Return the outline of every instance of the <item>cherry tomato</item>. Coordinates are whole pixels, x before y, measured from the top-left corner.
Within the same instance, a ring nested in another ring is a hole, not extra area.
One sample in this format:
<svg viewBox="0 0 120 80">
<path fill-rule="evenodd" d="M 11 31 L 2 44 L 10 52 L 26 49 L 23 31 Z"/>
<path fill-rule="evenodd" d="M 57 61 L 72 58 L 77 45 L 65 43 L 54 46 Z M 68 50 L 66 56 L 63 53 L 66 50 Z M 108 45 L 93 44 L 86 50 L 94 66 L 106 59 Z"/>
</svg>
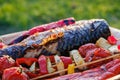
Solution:
<svg viewBox="0 0 120 80">
<path fill-rule="evenodd" d="M 109 36 L 107 39 L 109 43 L 113 45 L 117 43 L 117 39 L 113 36 Z"/>
</svg>

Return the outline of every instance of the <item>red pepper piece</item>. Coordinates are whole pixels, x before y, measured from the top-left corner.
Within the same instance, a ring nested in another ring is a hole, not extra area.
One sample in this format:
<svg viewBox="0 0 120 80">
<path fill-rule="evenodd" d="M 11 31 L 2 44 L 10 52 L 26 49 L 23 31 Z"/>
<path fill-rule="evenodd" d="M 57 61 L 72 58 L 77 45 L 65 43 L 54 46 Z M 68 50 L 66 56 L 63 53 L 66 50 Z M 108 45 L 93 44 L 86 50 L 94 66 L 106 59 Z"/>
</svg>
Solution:
<svg viewBox="0 0 120 80">
<path fill-rule="evenodd" d="M 64 64 L 64 68 L 67 68 L 69 64 L 72 64 L 72 59 L 70 57 L 66 57 L 62 56 L 60 57 L 62 61 Z"/>
<path fill-rule="evenodd" d="M 43 55 L 41 55 L 38 60 L 40 71 L 41 74 L 48 74 L 47 65 L 47 58 Z"/>
<path fill-rule="evenodd" d="M 6 45 L 4 43 L 0 42 L 0 49 L 1 49 Z"/>
<path fill-rule="evenodd" d="M 113 45 L 117 43 L 117 39 L 113 36 L 109 36 L 107 39 L 109 43 Z"/>
<path fill-rule="evenodd" d="M 55 61 L 54 56 L 48 56 L 51 62 L 51 63 L 55 63 Z"/>
<path fill-rule="evenodd" d="M 7 56 L 2 56 L 4 57 L 0 57 L 0 74 L 2 74 L 5 69 L 8 68 L 15 66 L 15 59 L 14 61 L 11 57 Z"/>
<path fill-rule="evenodd" d="M 117 46 L 118 50 L 120 50 L 120 45 Z"/>
<path fill-rule="evenodd" d="M 16 60 L 16 65 L 19 66 L 21 64 L 27 64 L 25 65 L 30 66 L 34 63 L 32 62 L 37 62 L 37 59 L 35 58 L 19 58 L 17 59 Z"/>
<path fill-rule="evenodd" d="M 97 46 L 96 45 L 92 43 L 90 43 L 80 46 L 79 51 L 80 55 L 84 58 L 85 57 L 87 52 L 93 49 L 97 48 Z"/>
<path fill-rule="evenodd" d="M 98 56 L 103 58 L 106 57 L 111 56 L 111 53 L 108 51 L 102 48 L 97 48 L 94 53 L 95 56 Z"/>
<path fill-rule="evenodd" d="M 86 62 L 90 62 L 96 60 L 110 56 L 111 56 L 111 53 L 108 51 L 102 48 L 98 48 L 91 50 L 87 52 L 85 59 Z M 96 67 L 101 65 L 102 63 L 103 65 L 103 62 L 99 62 L 88 66 L 90 68 Z M 105 60 L 104 63 L 105 63 L 111 60 L 110 58 L 109 60 Z"/>
<path fill-rule="evenodd" d="M 2 80 L 29 80 L 29 78 L 26 73 L 24 73 L 22 68 L 18 67 L 10 67 L 12 68 L 5 69 L 2 77 Z"/>
</svg>

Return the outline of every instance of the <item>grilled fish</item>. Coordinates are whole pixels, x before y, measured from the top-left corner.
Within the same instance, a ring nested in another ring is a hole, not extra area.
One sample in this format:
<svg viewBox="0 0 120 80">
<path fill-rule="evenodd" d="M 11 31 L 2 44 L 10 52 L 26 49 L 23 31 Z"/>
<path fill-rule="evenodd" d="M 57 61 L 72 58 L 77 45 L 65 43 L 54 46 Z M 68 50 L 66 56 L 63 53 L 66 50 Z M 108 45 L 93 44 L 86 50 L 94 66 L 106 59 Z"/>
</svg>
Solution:
<svg viewBox="0 0 120 80">
<path fill-rule="evenodd" d="M 67 56 L 69 51 L 73 49 L 78 49 L 79 47 L 80 46 L 87 43 L 94 43 L 101 37 L 106 38 L 111 35 L 111 34 L 108 23 L 105 20 L 101 19 L 93 19 L 91 20 L 79 21 L 74 24 L 69 26 L 70 27 L 66 27 L 58 28 L 54 29 L 39 33 L 33 35 L 29 37 L 21 42 L 17 44 L 12 45 L 1 50 L 0 51 L 0 56 L 4 55 L 8 55 L 14 58 L 15 59 L 21 57 L 37 57 L 42 54 L 45 55 L 50 55 L 59 54 L 65 56 Z"/>
</svg>

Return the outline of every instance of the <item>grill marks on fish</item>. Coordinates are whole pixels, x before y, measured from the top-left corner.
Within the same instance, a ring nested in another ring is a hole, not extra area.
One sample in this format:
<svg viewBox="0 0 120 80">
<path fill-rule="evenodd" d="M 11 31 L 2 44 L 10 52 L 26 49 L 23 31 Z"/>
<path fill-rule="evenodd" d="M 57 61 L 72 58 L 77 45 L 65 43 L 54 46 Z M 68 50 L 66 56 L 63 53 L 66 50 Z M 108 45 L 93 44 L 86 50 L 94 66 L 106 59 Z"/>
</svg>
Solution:
<svg viewBox="0 0 120 80">
<path fill-rule="evenodd" d="M 77 22 L 78 23 L 68 26 L 70 27 L 66 27 L 58 28 L 54 29 L 39 33 L 38 32 L 36 36 L 36 34 L 31 36 L 24 40 L 20 43 L 19 44 L 10 46 L 2 50 L 0 50 L 0 55 L 7 54 L 15 58 L 21 57 L 25 55 L 28 55 L 30 52 L 33 57 L 37 57 L 42 54 L 47 55 L 59 54 L 66 55 L 68 51 L 73 50 L 71 49 L 76 49 L 80 46 L 86 43 L 94 43 L 101 37 L 107 38 L 111 33 L 110 34 L 109 26 L 106 22 L 105 20 L 97 19 L 99 20 L 94 19 L 96 20 L 89 20 Z M 30 54 L 29 55 L 30 57 Z"/>
</svg>

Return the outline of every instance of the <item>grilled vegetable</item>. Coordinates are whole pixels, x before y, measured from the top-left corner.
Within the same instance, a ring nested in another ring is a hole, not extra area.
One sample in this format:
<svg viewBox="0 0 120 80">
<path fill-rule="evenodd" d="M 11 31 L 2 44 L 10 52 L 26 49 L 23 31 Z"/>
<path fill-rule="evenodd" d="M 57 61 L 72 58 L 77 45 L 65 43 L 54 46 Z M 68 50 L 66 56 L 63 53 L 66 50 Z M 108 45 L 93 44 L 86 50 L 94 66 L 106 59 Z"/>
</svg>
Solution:
<svg viewBox="0 0 120 80">
<path fill-rule="evenodd" d="M 111 53 L 108 51 L 102 48 L 96 48 L 92 50 L 87 52 L 85 59 L 86 62 L 89 62 L 97 60 L 103 58 L 110 56 L 111 56 Z M 103 62 L 99 62 L 88 66 L 90 68 L 98 67 L 99 66 L 106 63 L 112 59 L 108 60 L 105 60 L 103 64 Z"/>
<path fill-rule="evenodd" d="M 47 65 L 47 60 L 45 56 L 43 55 L 41 55 L 38 60 L 40 71 L 41 74 L 48 74 Z"/>
<path fill-rule="evenodd" d="M 37 62 L 37 58 L 18 58 L 17 60 L 16 58 L 16 63 L 18 66 L 22 64 L 24 64 L 28 66 L 30 66 L 35 62 Z"/>
<path fill-rule="evenodd" d="M 54 56 L 57 68 L 58 72 L 60 70 L 63 70 L 64 69 L 64 65 L 62 61 L 58 55 L 56 55 Z M 61 75 L 66 74 L 64 73 L 66 72 L 62 72 L 62 73 L 59 74 Z"/>
<path fill-rule="evenodd" d="M 96 45 L 107 50 L 108 50 L 113 54 L 117 52 L 120 52 L 119 47 L 119 45 L 114 45 L 109 42 L 110 41 L 112 41 L 111 38 L 113 38 L 113 42 L 115 41 L 116 44 L 116 39 L 114 39 L 113 36 L 109 36 L 108 40 L 107 40 L 103 38 L 99 38 L 101 39 L 97 40 Z"/>
<path fill-rule="evenodd" d="M 14 61 L 11 57 L 7 56 L 2 56 L 4 57 L 0 57 L 0 76 L 2 74 L 5 69 L 15 66 L 15 59 Z"/>
<path fill-rule="evenodd" d="M 23 40 L 31 35 L 32 35 L 38 32 L 42 32 L 52 29 L 59 27 L 67 26 L 68 25 L 76 23 L 75 22 L 74 18 L 66 18 L 68 19 L 61 20 L 54 22 L 42 25 L 34 27 L 31 29 L 27 31 L 14 40 L 8 44 L 15 44 L 22 41 Z"/>
<path fill-rule="evenodd" d="M 36 62 L 35 62 L 30 66 L 29 70 L 32 72 L 35 72 L 36 68 Z"/>
<path fill-rule="evenodd" d="M 24 73 L 23 69 L 19 67 L 13 67 L 11 68 L 5 69 L 2 77 L 2 80 L 29 80 L 29 77 L 25 74 L 27 73 Z"/>
<path fill-rule="evenodd" d="M 52 68 L 52 65 L 49 58 L 47 58 L 47 65 L 48 73 L 51 73 L 55 71 L 55 70 L 56 69 Z"/>
<path fill-rule="evenodd" d="M 72 64 L 72 59 L 70 57 L 66 57 L 62 56 L 60 58 L 62 61 L 64 65 L 65 70 L 67 68 L 69 64 Z"/>
<path fill-rule="evenodd" d="M 107 38 L 109 35 L 110 37 L 110 32 L 108 24 L 103 20 L 95 19 L 97 20 L 92 20 L 77 22 L 77 23 L 72 25 L 68 27 L 60 28 L 55 29 L 46 31 L 38 34 L 39 35 L 34 35 L 26 39 L 20 43 L 18 44 L 12 45 L 8 47 L 1 50 L 0 51 L 0 56 L 4 55 L 8 55 L 14 58 L 15 59 L 21 57 L 37 57 L 42 54 L 47 55 L 59 54 L 64 55 L 68 55 L 68 51 L 75 49 L 76 49 L 80 46 L 86 43 L 95 43 L 100 37 Z"/>
<path fill-rule="evenodd" d="M 73 74 L 74 73 L 74 69 L 75 65 L 73 64 L 69 64 L 68 69 L 68 74 Z"/>
<path fill-rule="evenodd" d="M 117 45 L 114 45 L 110 47 L 109 46 L 108 50 L 113 53 L 118 52 L 120 52 L 120 50 L 119 50 Z"/>
<path fill-rule="evenodd" d="M 96 48 L 98 47 L 96 45 L 92 43 L 90 43 L 80 46 L 78 50 L 79 50 L 80 55 L 84 58 L 85 57 L 87 52 Z"/>
<path fill-rule="evenodd" d="M 80 65 L 85 63 L 84 59 L 82 58 L 78 51 L 79 50 L 74 50 L 70 51 L 70 54 L 73 59 L 74 60 L 76 65 Z M 80 69 L 84 69 L 86 67 L 80 67 L 82 68 L 78 68 Z"/>
<path fill-rule="evenodd" d="M 113 36 L 109 36 L 107 39 L 109 43 L 113 45 L 117 43 L 117 39 Z"/>
<path fill-rule="evenodd" d="M 105 39 L 101 37 L 98 41 L 97 39 L 96 45 L 107 50 L 108 50 L 108 47 L 109 49 L 112 45 Z"/>
</svg>

